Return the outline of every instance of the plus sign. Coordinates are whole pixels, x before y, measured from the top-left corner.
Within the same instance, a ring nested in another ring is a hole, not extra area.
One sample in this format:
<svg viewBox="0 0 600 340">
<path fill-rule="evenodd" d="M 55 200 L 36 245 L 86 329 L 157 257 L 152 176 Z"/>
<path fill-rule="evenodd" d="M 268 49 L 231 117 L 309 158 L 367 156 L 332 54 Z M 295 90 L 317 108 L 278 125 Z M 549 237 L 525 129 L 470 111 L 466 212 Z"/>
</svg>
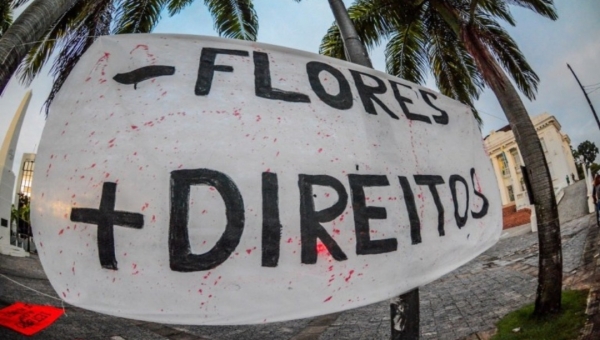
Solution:
<svg viewBox="0 0 600 340">
<path fill-rule="evenodd" d="M 72 208 L 70 220 L 74 222 L 80 222 L 98 225 L 97 234 L 97 239 L 100 263 L 103 268 L 117 270 L 117 262 L 115 256 L 115 252 L 113 226 L 115 225 L 137 229 L 141 229 L 144 223 L 142 214 L 118 211 L 114 210 L 115 205 L 116 183 L 108 182 L 103 182 L 102 194 L 99 209 L 83 208 Z"/>
</svg>

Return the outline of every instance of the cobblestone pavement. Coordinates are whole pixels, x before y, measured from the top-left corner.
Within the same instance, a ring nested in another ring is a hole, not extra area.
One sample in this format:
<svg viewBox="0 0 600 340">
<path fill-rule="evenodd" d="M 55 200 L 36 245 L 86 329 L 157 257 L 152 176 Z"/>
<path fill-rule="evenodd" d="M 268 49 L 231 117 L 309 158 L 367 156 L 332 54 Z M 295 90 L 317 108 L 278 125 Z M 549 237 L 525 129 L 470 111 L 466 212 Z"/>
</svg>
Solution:
<svg viewBox="0 0 600 340">
<path fill-rule="evenodd" d="M 564 197 L 560 202 L 558 207 L 560 222 L 564 223 L 588 214 L 587 195 L 587 190 L 585 180 L 580 180 L 565 188 L 564 191 Z"/>
<path fill-rule="evenodd" d="M 502 239 L 493 247 L 463 267 L 427 285 L 420 288 L 421 318 L 421 339 L 458 339 L 474 333 L 489 330 L 506 313 L 534 300 L 537 278 L 537 233 L 528 234 Z M 65 308 L 66 314 L 50 327 L 34 337 L 41 339 L 109 339 L 113 340 L 148 339 L 163 339 L 182 340 L 186 339 L 251 340 L 288 339 L 292 340 L 365 339 L 388 339 L 390 333 L 389 302 L 382 302 L 357 309 L 330 315 L 286 322 L 249 326 L 187 326 L 165 325 L 142 322 L 107 316 L 69 306 Z M 17 301 L 58 306 L 62 304 L 46 279 L 37 257 L 25 258 L 14 258 L 0 255 L 0 308 Z M 590 235 L 597 235 L 595 215 L 591 214 L 561 224 L 565 288 L 580 288 L 589 286 L 589 281 L 598 280 L 600 269 L 588 270 L 600 266 L 600 260 L 594 251 L 590 251 Z M 0 327 L 0 339 L 23 339 L 16 332 Z M 597 303 L 589 306 L 591 318 L 600 318 Z M 600 300 L 597 289 L 590 297 Z M 591 333 L 594 325 L 588 325 Z"/>
<path fill-rule="evenodd" d="M 421 299 L 421 339 L 455 339 L 492 328 L 499 318 L 511 310 L 533 301 L 536 287 L 537 263 L 537 234 L 530 233 L 525 235 L 503 239 L 472 262 L 420 289 Z M 65 307 L 67 315 L 36 337 L 42 339 L 198 339 L 241 339 L 245 340 L 284 339 L 300 340 L 313 339 L 389 339 L 390 326 L 388 301 L 372 305 L 328 316 L 255 326 L 178 326 L 153 324 L 106 316 L 69 306 Z M 0 305 L 5 306 L 15 301 L 61 306 L 61 302 L 54 300 L 56 295 L 46 279 L 36 258 L 19 259 L 2 256 L 0 260 Z M 575 286 L 587 277 L 582 270 L 584 245 L 590 224 L 595 223 L 593 214 L 562 224 L 563 254 L 566 286 Z M 17 334 L 7 329 L 0 328 L 0 339 L 21 339 Z M 40 295 L 17 284 L 22 284 L 48 295 Z"/>
</svg>

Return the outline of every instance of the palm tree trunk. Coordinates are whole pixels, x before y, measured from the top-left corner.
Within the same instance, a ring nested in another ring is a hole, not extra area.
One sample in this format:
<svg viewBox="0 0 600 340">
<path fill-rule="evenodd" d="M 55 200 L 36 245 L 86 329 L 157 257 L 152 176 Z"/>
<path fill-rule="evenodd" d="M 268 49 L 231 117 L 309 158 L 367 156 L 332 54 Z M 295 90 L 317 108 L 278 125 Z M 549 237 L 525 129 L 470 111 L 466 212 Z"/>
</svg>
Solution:
<svg viewBox="0 0 600 340">
<path fill-rule="evenodd" d="M 328 0 L 333 13 L 343 41 L 347 59 L 351 62 L 370 68 L 373 68 L 372 64 L 367 51 L 364 45 L 360 39 L 352 22 L 349 16 L 345 6 L 342 0 Z"/>
<path fill-rule="evenodd" d="M 473 58 L 485 82 L 492 90 L 496 96 L 509 122 L 525 164 L 528 177 L 530 184 L 537 217 L 539 253 L 538 284 L 534 312 L 534 316 L 544 316 L 559 313 L 561 309 L 562 267 L 562 256 L 560 232 L 560 225 L 556 200 L 552 180 L 542 146 L 533 124 L 518 93 L 501 67 L 478 36 L 471 25 L 462 23 L 456 10 L 442 2 L 436 1 L 432 3 L 462 42 L 469 53 Z"/>
<path fill-rule="evenodd" d="M 391 340 L 411 340 L 419 338 L 419 322 L 420 318 L 419 293 L 418 287 L 391 300 L 390 305 L 391 335 Z M 339 29 L 343 41 L 347 59 L 351 62 L 370 68 L 373 68 L 372 64 L 365 46 L 359 38 L 355 28 L 349 16 L 345 6 L 342 0 L 329 0 L 329 3 Z"/>
<path fill-rule="evenodd" d="M 556 200 L 551 177 L 540 141 L 532 122 L 516 90 L 504 72 L 500 72 L 502 77 L 501 81 L 502 85 L 490 83 L 490 87 L 497 97 L 513 131 L 518 146 L 523 158 L 531 185 L 538 225 L 539 260 L 538 281 L 535 304 L 534 315 L 539 316 L 559 313 L 561 309 L 562 267 L 562 256 L 560 230 L 560 225 Z"/>
<path fill-rule="evenodd" d="M 15 21 L 5 33 L 0 40 L 0 94 L 2 94 L 6 86 L 22 60 L 33 45 L 32 43 L 40 39 L 47 30 L 59 17 L 73 6 L 81 0 L 35 0 Z"/>
</svg>

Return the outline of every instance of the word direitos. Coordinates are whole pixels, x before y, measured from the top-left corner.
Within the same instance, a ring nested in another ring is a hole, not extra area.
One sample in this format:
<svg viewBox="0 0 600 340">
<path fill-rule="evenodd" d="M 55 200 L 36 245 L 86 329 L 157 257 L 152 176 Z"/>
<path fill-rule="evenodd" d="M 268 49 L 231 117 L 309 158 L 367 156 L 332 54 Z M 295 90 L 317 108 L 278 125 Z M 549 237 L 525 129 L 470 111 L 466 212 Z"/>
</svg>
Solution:
<svg viewBox="0 0 600 340">
<path fill-rule="evenodd" d="M 205 271 L 215 268 L 227 260 L 239 244 L 245 225 L 245 214 L 244 201 L 238 187 L 230 177 L 219 171 L 204 169 L 184 169 L 172 171 L 170 178 L 169 256 L 171 270 L 181 272 Z M 397 251 L 398 243 L 396 238 L 371 240 L 369 219 L 387 219 L 387 211 L 384 207 L 368 206 L 364 188 L 369 187 L 382 187 L 390 185 L 390 179 L 384 175 L 348 174 L 350 197 L 345 187 L 337 178 L 327 175 L 316 175 L 298 174 L 301 248 L 301 264 L 315 264 L 317 260 L 317 240 L 321 241 L 333 258 L 338 261 L 348 260 L 347 255 L 322 225 L 342 215 L 350 199 L 353 212 L 357 255 L 373 255 Z M 226 224 L 224 232 L 211 250 L 203 254 L 192 254 L 188 231 L 190 194 L 191 186 L 204 185 L 215 187 L 225 204 Z M 103 268 L 117 270 L 113 231 L 113 225 L 143 229 L 143 215 L 114 210 L 116 183 L 104 182 L 100 209 L 72 208 L 70 220 L 98 225 L 98 244 L 100 261 Z M 444 177 L 437 175 L 414 175 L 413 179 L 418 186 L 427 186 L 438 213 L 438 233 L 440 237 L 445 235 L 444 217 L 445 211 L 441 202 L 439 190 L 450 190 L 454 208 L 454 218 L 458 228 L 464 227 L 470 214 L 473 219 L 481 219 L 486 215 L 489 207 L 488 199 L 475 188 L 475 168 L 470 170 L 472 192 L 482 202 L 479 211 L 470 210 L 469 184 L 466 179 L 457 174 L 449 176 L 446 189 Z M 282 227 L 279 214 L 279 189 L 277 173 L 262 172 L 262 267 L 277 267 L 279 261 Z M 421 224 L 414 195 L 409 180 L 406 176 L 398 176 L 397 180 L 402 190 L 405 206 L 410 222 L 410 237 L 412 245 L 421 243 Z M 313 186 L 329 187 L 337 193 L 337 202 L 325 209 L 315 210 Z M 459 202 L 458 186 L 464 188 L 464 202 Z M 464 204 L 464 212 L 458 209 Z"/>
</svg>

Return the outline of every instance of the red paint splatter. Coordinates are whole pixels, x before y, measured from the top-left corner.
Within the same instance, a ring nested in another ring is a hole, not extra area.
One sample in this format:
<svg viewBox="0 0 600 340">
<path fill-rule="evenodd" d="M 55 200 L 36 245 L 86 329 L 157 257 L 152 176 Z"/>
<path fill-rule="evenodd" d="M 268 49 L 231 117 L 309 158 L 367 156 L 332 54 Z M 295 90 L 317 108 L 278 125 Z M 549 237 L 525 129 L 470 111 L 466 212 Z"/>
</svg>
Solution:
<svg viewBox="0 0 600 340">
<path fill-rule="evenodd" d="M 477 187 L 477 191 L 481 193 L 481 188 L 478 176 L 474 171 L 473 174 L 475 175 L 474 177 L 476 181 Z"/>
<path fill-rule="evenodd" d="M 318 254 L 329 254 L 329 253 L 325 245 L 321 243 L 318 243 L 316 249 Z"/>
<path fill-rule="evenodd" d="M 349 273 L 349 274 L 345 279 L 346 282 L 349 282 L 350 278 L 351 280 L 352 275 L 354 272 L 354 270 L 350 270 Z"/>
<path fill-rule="evenodd" d="M 287 241 L 287 243 L 292 243 L 293 242 L 292 238 L 289 238 Z"/>
<path fill-rule="evenodd" d="M 332 298 L 332 296 L 331 296 L 327 298 L 322 302 L 327 302 L 331 300 Z"/>
<path fill-rule="evenodd" d="M 146 203 L 142 206 L 141 211 L 142 211 L 146 210 L 149 206 L 149 203 Z"/>
<path fill-rule="evenodd" d="M 323 150 L 323 148 L 319 148 L 318 151 L 318 153 L 321 153 Z"/>
<path fill-rule="evenodd" d="M 152 222 L 156 222 L 156 218 L 155 215 L 152 215 L 151 223 Z"/>
<path fill-rule="evenodd" d="M 144 44 L 139 44 L 129 52 L 131 53 L 129 54 L 132 54 L 135 50 L 140 49 L 145 50 L 143 51 L 148 51 L 148 46 Z"/>
<path fill-rule="evenodd" d="M 253 249 L 248 249 L 245 251 L 249 254 L 251 254 L 252 250 Z"/>
<path fill-rule="evenodd" d="M 132 264 L 132 269 L 136 269 L 137 268 L 137 264 L 135 263 Z"/>
<path fill-rule="evenodd" d="M 262 116 L 258 115 L 256 117 L 256 122 L 260 122 L 262 118 L 260 117 Z"/>
<path fill-rule="evenodd" d="M 93 163 L 90 167 L 90 168 L 94 168 L 96 165 L 96 163 Z"/>
<path fill-rule="evenodd" d="M 61 229 L 58 234 L 61 235 L 64 233 L 64 229 Z"/>
<path fill-rule="evenodd" d="M 138 126 L 134 125 L 131 125 L 131 128 L 134 130 L 138 129 Z"/>
</svg>

